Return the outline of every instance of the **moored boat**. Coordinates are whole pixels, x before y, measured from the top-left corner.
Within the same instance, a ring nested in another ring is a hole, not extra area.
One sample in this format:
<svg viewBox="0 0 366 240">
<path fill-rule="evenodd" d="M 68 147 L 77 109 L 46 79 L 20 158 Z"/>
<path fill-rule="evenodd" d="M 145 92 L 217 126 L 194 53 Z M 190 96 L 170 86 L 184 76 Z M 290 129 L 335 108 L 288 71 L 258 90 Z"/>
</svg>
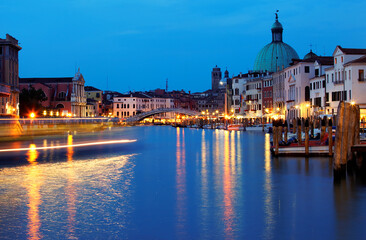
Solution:
<svg viewBox="0 0 366 240">
<path fill-rule="evenodd" d="M 227 130 L 232 131 L 244 131 L 244 129 L 243 125 L 239 124 L 231 124 L 227 126 Z"/>
</svg>

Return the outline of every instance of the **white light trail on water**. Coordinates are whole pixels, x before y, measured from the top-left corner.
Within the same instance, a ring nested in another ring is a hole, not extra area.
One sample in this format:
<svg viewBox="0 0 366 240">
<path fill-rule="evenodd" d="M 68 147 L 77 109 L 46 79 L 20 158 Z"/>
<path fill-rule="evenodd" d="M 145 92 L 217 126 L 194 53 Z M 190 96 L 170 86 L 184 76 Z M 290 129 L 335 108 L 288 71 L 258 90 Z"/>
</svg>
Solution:
<svg viewBox="0 0 366 240">
<path fill-rule="evenodd" d="M 87 146 L 104 145 L 114 144 L 125 143 L 129 143 L 138 141 L 134 139 L 133 140 L 129 140 L 123 139 L 125 140 L 118 140 L 104 141 L 94 142 L 82 143 L 67 145 L 50 146 L 40 147 L 30 147 L 24 148 L 4 149 L 0 149 L 0 152 L 6 152 L 21 151 L 38 150 L 57 149 L 72 147 L 83 147 Z"/>
</svg>

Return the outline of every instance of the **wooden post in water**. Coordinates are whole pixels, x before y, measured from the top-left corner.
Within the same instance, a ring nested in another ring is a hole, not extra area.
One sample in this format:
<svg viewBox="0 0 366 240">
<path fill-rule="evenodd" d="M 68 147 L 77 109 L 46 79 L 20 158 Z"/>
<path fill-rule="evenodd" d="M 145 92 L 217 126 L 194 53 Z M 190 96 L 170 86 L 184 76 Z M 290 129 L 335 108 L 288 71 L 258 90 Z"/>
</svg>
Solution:
<svg viewBox="0 0 366 240">
<path fill-rule="evenodd" d="M 279 142 L 283 141 L 283 137 L 282 133 L 283 129 L 283 124 L 282 119 L 279 119 L 278 122 L 278 129 L 279 129 L 278 133 L 279 131 L 278 136 Z"/>
<path fill-rule="evenodd" d="M 294 135 L 296 132 L 297 124 L 296 123 L 296 119 L 294 118 L 292 119 L 293 125 L 293 129 L 292 130 Z"/>
<path fill-rule="evenodd" d="M 311 137 L 313 138 L 314 136 L 314 127 L 313 120 L 311 120 L 309 124 L 310 124 Z"/>
<path fill-rule="evenodd" d="M 353 157 L 353 152 L 352 154 L 351 148 L 355 143 L 355 130 L 356 122 L 360 120 L 355 119 L 357 118 L 356 107 L 355 105 L 349 105 L 349 114 L 348 129 L 345 129 L 348 131 L 348 135 L 347 156 L 347 162 L 348 162 L 352 161 Z"/>
<path fill-rule="evenodd" d="M 304 126 L 305 128 L 305 156 L 309 156 L 309 120 L 307 119 L 306 118 Z"/>
<path fill-rule="evenodd" d="M 343 133 L 343 124 L 345 108 L 345 101 L 344 103 L 343 101 L 339 103 L 337 113 L 336 130 L 336 134 L 334 148 L 333 163 L 334 177 L 337 178 L 341 177 L 345 171 L 345 168 L 342 169 L 341 158 L 342 137 Z"/>
<path fill-rule="evenodd" d="M 341 140 L 342 144 L 341 149 L 341 165 L 346 165 L 347 163 L 348 150 L 349 140 L 348 135 L 350 134 L 349 132 L 349 128 L 351 109 L 351 104 L 346 102 L 344 104 L 344 109 L 343 124 L 342 129 L 343 127 L 343 132 Z"/>
<path fill-rule="evenodd" d="M 321 118 L 321 130 L 320 137 L 320 141 L 322 141 L 324 137 L 326 128 L 326 123 L 325 116 L 322 120 Z"/>
<path fill-rule="evenodd" d="M 273 122 L 273 140 L 275 151 L 275 156 L 278 156 L 278 146 L 279 148 L 278 139 L 278 122 L 279 121 L 275 120 Z"/>
<path fill-rule="evenodd" d="M 297 135 L 298 145 L 301 145 L 302 144 L 302 140 L 301 127 L 301 120 L 302 119 L 298 118 L 297 123 Z"/>
<path fill-rule="evenodd" d="M 333 154 L 333 141 L 332 126 L 332 119 L 329 119 L 328 126 L 328 135 L 329 151 L 329 156 L 332 156 Z"/>
<path fill-rule="evenodd" d="M 287 145 L 288 133 L 288 124 L 287 120 L 285 120 L 284 127 L 284 141 Z"/>
</svg>

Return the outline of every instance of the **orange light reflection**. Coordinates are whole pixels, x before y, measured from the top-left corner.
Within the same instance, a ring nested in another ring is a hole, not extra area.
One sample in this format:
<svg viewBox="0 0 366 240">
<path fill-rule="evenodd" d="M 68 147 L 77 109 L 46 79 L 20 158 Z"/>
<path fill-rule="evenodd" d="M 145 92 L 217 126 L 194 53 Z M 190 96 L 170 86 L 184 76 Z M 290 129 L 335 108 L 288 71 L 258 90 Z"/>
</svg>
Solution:
<svg viewBox="0 0 366 240">
<path fill-rule="evenodd" d="M 111 141 L 100 141 L 95 142 L 83 143 L 68 145 L 47 146 L 43 147 L 34 147 L 33 149 L 36 150 L 57 149 L 73 147 L 83 147 L 87 146 L 104 145 L 112 144 L 125 143 L 129 143 L 138 141 L 136 140 L 113 140 Z M 0 152 L 4 152 L 23 151 L 28 151 L 32 149 L 32 148 L 30 146 L 29 148 L 25 148 L 9 149 L 0 149 Z"/>
<path fill-rule="evenodd" d="M 177 149 L 176 153 L 177 169 L 176 181 L 177 187 L 177 227 L 180 232 L 182 232 L 184 228 L 186 219 L 186 184 L 185 155 L 184 131 L 184 129 L 178 128 L 177 128 Z"/>
<path fill-rule="evenodd" d="M 227 239 L 233 239 L 233 214 L 234 216 L 233 208 L 233 204 L 232 181 L 232 177 L 230 155 L 230 144 L 229 132 L 225 130 L 224 141 L 224 171 L 223 182 L 224 204 L 224 216 L 225 230 L 225 234 Z M 234 144 L 235 142 L 230 143 Z"/>
<path fill-rule="evenodd" d="M 42 183 L 43 179 L 36 161 L 39 155 L 36 149 L 36 144 L 30 144 L 29 149 L 27 153 L 27 159 L 31 166 L 27 170 L 25 178 L 25 182 L 24 184 L 27 190 L 28 198 L 28 231 L 29 239 L 36 240 L 41 238 L 39 231 L 41 225 L 39 215 L 39 206 L 41 203 L 41 197 L 40 190 Z"/>
</svg>

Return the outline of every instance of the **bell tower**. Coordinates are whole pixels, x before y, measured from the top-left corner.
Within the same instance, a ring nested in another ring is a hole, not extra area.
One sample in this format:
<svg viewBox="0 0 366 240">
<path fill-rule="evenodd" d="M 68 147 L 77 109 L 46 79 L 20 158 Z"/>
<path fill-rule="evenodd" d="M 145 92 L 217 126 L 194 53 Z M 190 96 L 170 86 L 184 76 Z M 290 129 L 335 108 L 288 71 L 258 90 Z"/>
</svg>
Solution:
<svg viewBox="0 0 366 240">
<path fill-rule="evenodd" d="M 222 78 L 222 73 L 220 68 L 216 66 L 217 67 L 214 67 L 211 73 L 212 86 L 212 90 L 215 91 L 219 89 L 219 83 Z"/>
</svg>

